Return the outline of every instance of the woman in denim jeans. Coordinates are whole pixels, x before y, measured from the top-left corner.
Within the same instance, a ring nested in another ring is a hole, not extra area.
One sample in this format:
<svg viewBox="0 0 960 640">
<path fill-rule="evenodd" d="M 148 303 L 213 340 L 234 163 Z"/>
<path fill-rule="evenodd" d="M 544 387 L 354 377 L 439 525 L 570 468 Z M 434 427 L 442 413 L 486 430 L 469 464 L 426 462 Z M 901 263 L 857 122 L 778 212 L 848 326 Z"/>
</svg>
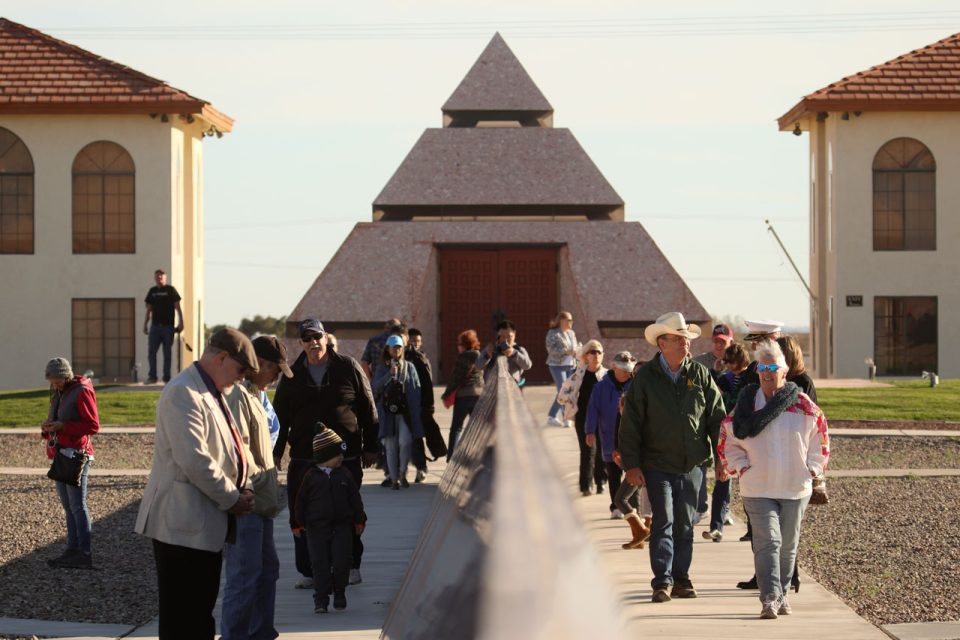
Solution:
<svg viewBox="0 0 960 640">
<path fill-rule="evenodd" d="M 52 460 L 57 454 L 72 457 L 78 453 L 87 455 L 82 472 L 80 486 L 75 487 L 59 481 L 55 483 L 59 498 L 65 512 L 67 533 L 67 548 L 61 556 L 47 561 L 49 565 L 56 568 L 88 568 L 92 567 L 90 514 L 87 505 L 87 485 L 90 463 L 93 459 L 91 436 L 99 431 L 99 419 L 95 393 L 91 381 L 81 376 L 74 376 L 70 363 L 64 358 L 57 357 L 50 360 L 45 368 L 45 376 L 51 387 L 51 398 L 48 416 L 41 426 L 41 435 L 47 442 L 47 457 Z"/>
<path fill-rule="evenodd" d="M 576 356 L 580 344 L 572 328 L 573 324 L 572 314 L 566 311 L 561 311 L 551 324 L 545 340 L 548 355 L 546 363 L 557 388 L 558 394 L 563 384 L 573 373 L 577 365 Z M 556 397 L 548 412 L 548 426 L 572 426 L 569 420 L 563 420 L 563 410 Z"/>
<path fill-rule="evenodd" d="M 724 467 L 729 474 L 739 476 L 741 497 L 752 526 L 755 567 L 762 605 L 761 618 L 772 619 L 792 613 L 786 594 L 794 570 L 802 518 L 812 492 L 812 479 L 823 474 L 829 455 L 829 440 L 826 421 L 820 408 L 793 383 L 786 381 L 788 367 L 780 346 L 768 340 L 757 348 L 759 385 L 747 385 L 740 394 L 733 412 L 722 423 L 718 452 Z"/>
<path fill-rule="evenodd" d="M 480 354 L 480 343 L 475 330 L 468 330 L 459 334 L 457 341 L 458 354 L 450 381 L 441 397 L 446 400 L 452 393 L 456 394 L 448 443 L 447 462 L 451 459 L 465 421 L 472 412 L 482 392 L 483 386 L 483 378 L 481 369 L 477 365 Z"/>
</svg>

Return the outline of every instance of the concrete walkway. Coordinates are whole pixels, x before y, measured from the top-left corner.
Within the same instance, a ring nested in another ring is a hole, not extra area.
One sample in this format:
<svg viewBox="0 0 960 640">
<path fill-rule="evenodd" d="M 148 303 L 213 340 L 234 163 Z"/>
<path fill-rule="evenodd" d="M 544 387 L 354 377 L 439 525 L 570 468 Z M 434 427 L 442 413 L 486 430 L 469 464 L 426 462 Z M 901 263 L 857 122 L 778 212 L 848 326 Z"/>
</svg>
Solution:
<svg viewBox="0 0 960 640">
<path fill-rule="evenodd" d="M 759 620 L 758 594 L 734 589 L 736 582 L 749 576 L 753 568 L 749 544 L 737 541 L 743 531 L 742 524 L 726 528 L 726 539 L 718 544 L 703 540 L 697 526 L 692 577 L 701 597 L 662 604 L 651 604 L 648 550 L 623 551 L 619 545 L 629 537 L 625 522 L 608 518 L 608 495 L 581 498 L 576 488 L 578 449 L 573 429 L 547 428 L 543 432 L 546 443 L 574 497 L 575 504 L 603 558 L 623 602 L 632 636 L 648 638 L 724 638 L 775 637 L 779 640 L 819 638 L 882 639 L 890 637 L 866 621 L 804 573 L 801 592 L 791 597 L 795 615 L 774 621 Z M 381 473 L 370 471 L 365 477 L 363 495 L 370 522 L 364 536 L 363 584 L 348 588 L 349 609 L 321 616 L 313 614 L 312 593 L 291 588 L 298 576 L 293 568 L 292 539 L 283 513 L 276 521 L 275 535 L 282 566 L 277 593 L 277 626 L 282 638 L 378 638 L 383 621 L 405 571 L 445 466 L 434 462 L 427 483 L 398 493 L 379 487 Z M 137 629 L 115 625 L 95 625 L 0 618 L 0 634 L 13 634 L 79 638 L 157 638 L 156 622 Z M 955 626 L 919 625 L 891 625 L 890 631 L 904 638 L 935 638 L 937 633 L 953 633 Z M 549 387 L 532 387 L 524 392 L 533 414 L 541 422 L 553 397 Z M 450 422 L 450 411 L 439 409 L 436 417 L 445 430 Z M 924 475 L 922 470 L 894 470 L 900 474 Z M 883 475 L 882 471 L 852 471 L 848 474 Z M 956 470 L 929 470 L 939 475 L 957 475 Z M 0 469 L 0 473 L 19 473 L 25 470 Z M 45 473 L 46 469 L 30 469 L 29 473 Z M 144 474 L 144 470 L 126 470 L 131 474 Z"/>
</svg>

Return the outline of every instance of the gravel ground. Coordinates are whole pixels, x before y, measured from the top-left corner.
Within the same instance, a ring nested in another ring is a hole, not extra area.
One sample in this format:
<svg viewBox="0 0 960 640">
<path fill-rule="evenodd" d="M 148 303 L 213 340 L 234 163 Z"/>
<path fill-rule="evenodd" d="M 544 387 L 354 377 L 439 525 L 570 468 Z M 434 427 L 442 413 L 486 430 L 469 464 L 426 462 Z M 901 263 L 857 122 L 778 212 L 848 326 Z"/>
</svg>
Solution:
<svg viewBox="0 0 960 640">
<path fill-rule="evenodd" d="M 853 437 L 833 436 L 831 440 L 831 454 L 828 467 L 828 476 L 830 470 L 851 469 L 951 469 L 960 468 L 960 438 L 950 437 L 903 437 L 891 436 Z"/>
<path fill-rule="evenodd" d="M 886 429 L 909 430 L 960 430 L 960 423 L 956 422 L 936 421 L 903 421 L 881 420 L 860 420 L 832 419 L 828 418 L 830 428 L 861 429 Z"/>
<path fill-rule="evenodd" d="M 808 507 L 804 516 L 800 545 L 800 566 L 863 617 L 877 625 L 913 622 L 960 621 L 960 598 L 956 586 L 960 580 L 960 546 L 956 545 L 955 514 L 960 512 L 960 477 L 911 479 L 837 478 L 828 481 L 829 505 Z M 734 491 L 733 509 L 738 518 L 744 518 L 738 491 Z"/>
<path fill-rule="evenodd" d="M 147 478 L 124 478 L 94 477 L 90 479 L 88 499 L 93 519 L 93 546 L 94 570 L 53 570 L 45 562 L 61 554 L 65 543 L 64 515 L 52 482 L 44 477 L 4 476 L 0 485 L 0 617 L 31 618 L 54 620 L 119 624 L 141 624 L 155 617 L 157 597 L 152 551 L 149 541 L 133 533 L 136 512 Z"/>
<path fill-rule="evenodd" d="M 99 434 L 93 437 L 95 456 L 94 466 L 99 469 L 149 469 L 152 463 L 154 436 L 151 432 L 144 434 Z M 26 434 L 4 434 L 0 433 L 0 466 L 23 467 L 41 467 L 49 464 L 45 454 L 45 443 L 38 435 Z"/>
</svg>

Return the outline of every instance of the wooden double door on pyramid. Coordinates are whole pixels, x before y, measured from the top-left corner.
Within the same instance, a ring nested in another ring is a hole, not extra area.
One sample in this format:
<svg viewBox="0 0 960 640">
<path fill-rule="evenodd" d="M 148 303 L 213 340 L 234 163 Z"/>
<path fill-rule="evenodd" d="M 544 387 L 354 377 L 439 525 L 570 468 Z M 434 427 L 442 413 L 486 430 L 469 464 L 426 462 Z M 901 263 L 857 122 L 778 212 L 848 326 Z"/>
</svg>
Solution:
<svg viewBox="0 0 960 640">
<path fill-rule="evenodd" d="M 496 318 L 510 319 L 517 327 L 517 343 L 525 348 L 532 359 L 533 367 L 524 376 L 528 383 L 552 383 L 546 363 L 545 336 L 550 322 L 558 312 L 558 265 L 557 248 L 457 248 L 441 249 L 439 254 L 440 306 L 440 374 L 444 381 L 449 380 L 457 353 L 457 336 L 466 329 L 476 329 L 482 347 L 493 340 Z"/>
</svg>

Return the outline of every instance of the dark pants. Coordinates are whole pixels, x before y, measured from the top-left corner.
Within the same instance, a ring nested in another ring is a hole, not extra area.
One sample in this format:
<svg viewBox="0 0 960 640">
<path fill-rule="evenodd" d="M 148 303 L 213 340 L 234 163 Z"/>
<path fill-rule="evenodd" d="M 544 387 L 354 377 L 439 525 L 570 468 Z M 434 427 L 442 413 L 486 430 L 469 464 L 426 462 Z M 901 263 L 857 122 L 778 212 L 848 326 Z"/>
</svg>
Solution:
<svg viewBox="0 0 960 640">
<path fill-rule="evenodd" d="M 159 640 L 212 640 L 215 635 L 215 622 L 213 612 L 219 590 L 222 554 L 173 545 L 154 540 L 153 544 L 159 591 Z"/>
<path fill-rule="evenodd" d="M 708 496 L 707 483 L 708 485 L 707 473 L 710 465 L 704 465 L 700 467 L 702 474 L 702 480 L 699 488 L 697 505 L 696 509 L 697 513 L 703 514 L 707 512 L 709 508 L 708 505 Z"/>
<path fill-rule="evenodd" d="M 174 333 L 174 327 L 152 324 L 149 331 L 148 338 L 148 358 L 149 368 L 148 379 L 152 381 L 157 380 L 157 349 L 162 345 L 164 362 L 163 363 L 163 381 L 168 383 L 171 378 L 171 348 L 173 343 Z"/>
<path fill-rule="evenodd" d="M 287 493 L 291 527 L 296 526 L 294 511 L 296 494 L 300 487 L 304 476 L 314 464 L 313 460 L 291 459 L 288 467 L 287 480 Z M 300 574 L 306 577 L 313 577 L 313 572 L 310 557 L 310 551 L 305 536 L 294 536 L 295 566 Z M 363 471 L 360 459 L 352 459 L 343 461 L 342 467 L 350 473 L 358 487 L 362 486 Z M 364 548 L 359 534 L 354 533 L 352 548 L 352 568 L 359 569 Z"/>
<path fill-rule="evenodd" d="M 676 474 L 647 469 L 643 469 L 653 514 L 649 546 L 651 568 L 654 575 L 652 586 L 688 581 L 693 551 L 693 527 L 692 522 L 696 509 L 702 473 L 699 466 L 684 474 Z"/>
<path fill-rule="evenodd" d="M 723 531 L 724 519 L 729 502 L 730 488 L 730 480 L 724 481 L 715 481 L 714 488 L 712 493 L 710 530 Z"/>
<path fill-rule="evenodd" d="M 352 559 L 354 528 L 352 522 L 333 525 L 308 525 L 304 535 L 308 546 L 314 580 L 314 599 L 315 605 L 328 602 L 329 594 L 344 592 L 347 586 Z"/>
<path fill-rule="evenodd" d="M 612 512 L 617 506 L 615 503 L 615 497 L 621 485 L 622 475 L 622 469 L 614 462 L 605 462 L 604 466 L 608 483 L 610 499 L 611 499 L 609 508 Z"/>
<path fill-rule="evenodd" d="M 413 440 L 411 454 L 411 461 L 415 468 L 425 472 L 427 469 L 427 463 L 425 445 L 423 438 L 414 438 Z"/>
<path fill-rule="evenodd" d="M 585 423 L 578 412 L 575 422 L 575 430 L 577 435 L 580 451 L 579 474 L 579 484 L 581 492 L 590 490 L 591 478 L 598 488 L 606 479 L 605 467 L 599 449 L 598 440 L 592 448 L 586 444 Z"/>
<path fill-rule="evenodd" d="M 451 459 L 465 422 L 467 418 L 473 411 L 479 399 L 479 396 L 460 396 L 458 395 L 454 403 L 452 420 L 448 442 L 448 446 L 447 461 Z"/>
</svg>

